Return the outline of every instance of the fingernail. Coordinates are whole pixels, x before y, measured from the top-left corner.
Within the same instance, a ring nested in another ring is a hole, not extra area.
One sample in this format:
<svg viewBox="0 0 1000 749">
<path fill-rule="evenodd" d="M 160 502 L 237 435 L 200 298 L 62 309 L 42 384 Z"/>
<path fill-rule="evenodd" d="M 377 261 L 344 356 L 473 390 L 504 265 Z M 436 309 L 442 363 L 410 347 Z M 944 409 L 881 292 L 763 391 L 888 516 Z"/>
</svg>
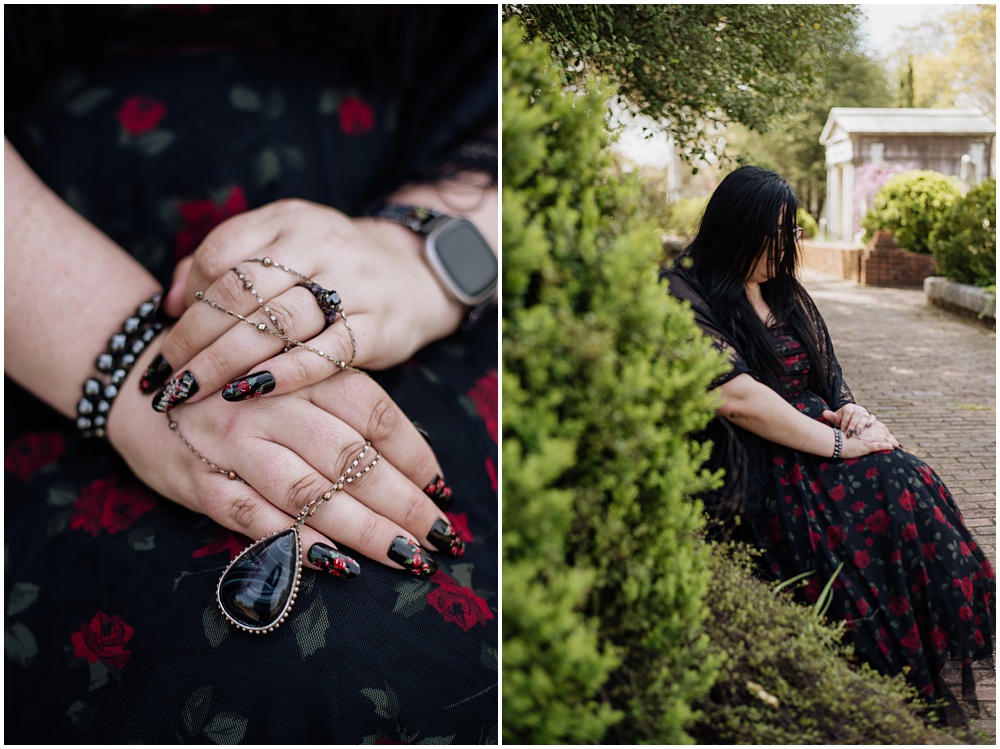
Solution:
<svg viewBox="0 0 1000 749">
<path fill-rule="evenodd" d="M 274 390 L 276 385 L 275 379 L 269 371 L 262 371 L 235 380 L 227 384 L 222 391 L 222 396 L 226 401 L 236 402 L 260 397 Z"/>
<path fill-rule="evenodd" d="M 437 475 L 425 486 L 424 491 L 441 510 L 448 510 L 452 503 L 452 491 L 445 481 L 440 475 Z"/>
<path fill-rule="evenodd" d="M 162 391 L 154 398 L 153 409 L 159 412 L 168 412 L 197 392 L 199 387 L 193 373 L 189 371 L 185 371 L 173 377 Z"/>
<path fill-rule="evenodd" d="M 464 542 L 459 535 L 447 521 L 439 518 L 435 522 L 431 529 L 427 535 L 429 541 L 441 551 L 447 551 L 451 556 L 460 557 L 463 555 L 465 548 Z"/>
<path fill-rule="evenodd" d="M 173 370 L 171 366 L 163 356 L 162 354 L 157 354 L 139 382 L 139 387 L 142 394 L 147 395 L 157 388 L 162 387 Z"/>
<path fill-rule="evenodd" d="M 352 578 L 360 575 L 361 569 L 356 560 L 323 543 L 315 543 L 308 551 L 308 560 L 315 565 L 337 577 Z"/>
<path fill-rule="evenodd" d="M 387 554 L 389 559 L 401 565 L 406 569 L 420 576 L 431 576 L 437 569 L 437 565 L 425 550 L 420 547 L 416 542 L 403 536 L 397 536 L 392 542 Z"/>
<path fill-rule="evenodd" d="M 412 421 L 413 425 L 425 440 L 428 445 L 432 445 L 432 439 L 429 433 L 416 421 Z"/>
</svg>

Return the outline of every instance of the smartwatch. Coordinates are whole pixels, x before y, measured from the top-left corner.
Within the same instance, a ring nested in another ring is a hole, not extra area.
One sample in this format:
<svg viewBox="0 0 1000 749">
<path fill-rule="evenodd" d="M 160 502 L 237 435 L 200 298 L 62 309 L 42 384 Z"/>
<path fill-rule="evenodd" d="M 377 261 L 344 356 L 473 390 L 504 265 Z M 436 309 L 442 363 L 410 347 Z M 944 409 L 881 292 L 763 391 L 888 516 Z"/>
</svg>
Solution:
<svg viewBox="0 0 1000 749">
<path fill-rule="evenodd" d="M 432 209 L 390 204 L 375 211 L 372 216 L 399 224 L 425 237 L 425 255 L 429 265 L 443 286 L 455 299 L 479 312 L 490 303 L 496 292 L 499 264 L 496 256 L 475 225 L 465 219 L 448 216 Z"/>
</svg>

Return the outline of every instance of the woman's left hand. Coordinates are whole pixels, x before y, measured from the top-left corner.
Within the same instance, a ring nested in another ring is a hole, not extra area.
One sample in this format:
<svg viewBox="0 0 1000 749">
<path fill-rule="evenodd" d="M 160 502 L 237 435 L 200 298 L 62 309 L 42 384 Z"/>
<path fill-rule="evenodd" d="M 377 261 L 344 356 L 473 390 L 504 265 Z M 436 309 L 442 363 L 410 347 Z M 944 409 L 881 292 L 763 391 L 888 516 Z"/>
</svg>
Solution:
<svg viewBox="0 0 1000 749">
<path fill-rule="evenodd" d="M 426 344 L 456 330 L 464 314 L 463 306 L 446 294 L 422 256 L 422 238 L 402 226 L 372 219 L 352 219 L 333 209 L 306 201 L 284 200 L 232 218 L 212 231 L 189 261 L 180 265 L 165 303 L 166 312 L 175 316 L 188 308 L 162 343 L 156 371 L 151 367 L 141 387 L 147 394 L 162 386 L 169 374 L 187 372 L 197 385 L 188 400 L 193 403 L 213 393 L 231 389 L 250 371 L 269 373 L 268 392 L 280 395 L 313 384 L 338 371 L 333 362 L 297 346 L 282 354 L 286 342 L 261 332 L 197 299 L 196 292 L 235 313 L 326 353 L 330 358 L 364 368 L 381 369 L 401 363 Z M 342 299 L 342 312 L 329 322 L 314 292 L 300 285 L 304 279 L 284 270 L 283 265 L 308 278 L 324 290 L 336 291 Z M 245 261 L 271 259 L 271 267 Z M 236 267 L 245 280 L 232 271 Z"/>
<path fill-rule="evenodd" d="M 868 410 L 856 404 L 848 403 L 836 411 L 825 410 L 822 417 L 830 424 L 839 428 L 847 438 L 858 437 L 864 432 L 868 439 L 886 440 L 900 447 L 899 443 L 892 435 L 887 426 Z"/>
</svg>

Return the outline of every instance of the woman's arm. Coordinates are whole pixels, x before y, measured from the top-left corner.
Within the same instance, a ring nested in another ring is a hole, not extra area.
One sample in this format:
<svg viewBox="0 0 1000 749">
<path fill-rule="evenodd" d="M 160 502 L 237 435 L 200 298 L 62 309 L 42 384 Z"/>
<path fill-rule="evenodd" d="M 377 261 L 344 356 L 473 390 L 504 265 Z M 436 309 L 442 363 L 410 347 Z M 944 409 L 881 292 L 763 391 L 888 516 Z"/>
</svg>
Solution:
<svg viewBox="0 0 1000 749">
<path fill-rule="evenodd" d="M 95 373 L 95 359 L 106 347 L 109 339 L 142 301 L 161 290 L 156 280 L 131 257 L 69 207 L 38 179 L 5 139 L 4 156 L 5 186 L 5 373 L 65 416 L 74 417 L 83 382 Z"/>
<path fill-rule="evenodd" d="M 741 374 L 720 386 L 718 390 L 723 399 L 723 404 L 716 410 L 719 415 L 731 423 L 776 444 L 824 457 L 832 457 L 835 445 L 835 435 L 831 426 L 813 419 L 794 408 L 775 391 L 746 374 Z M 842 458 L 858 457 L 877 451 L 894 449 L 896 445 L 880 436 L 871 438 L 857 437 L 843 440 Z"/>
</svg>

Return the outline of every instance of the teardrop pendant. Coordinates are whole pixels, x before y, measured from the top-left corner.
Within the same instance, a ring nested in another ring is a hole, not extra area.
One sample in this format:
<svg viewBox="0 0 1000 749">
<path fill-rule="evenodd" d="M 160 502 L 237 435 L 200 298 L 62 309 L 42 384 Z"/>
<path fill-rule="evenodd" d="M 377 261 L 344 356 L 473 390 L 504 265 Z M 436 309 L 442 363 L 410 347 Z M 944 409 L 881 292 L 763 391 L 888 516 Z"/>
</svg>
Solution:
<svg viewBox="0 0 1000 749">
<path fill-rule="evenodd" d="M 277 628 L 285 620 L 296 598 L 301 577 L 301 545 L 297 525 L 264 537 L 248 547 L 233 560 L 220 577 L 217 587 L 217 602 L 227 619 L 242 630 L 255 633 L 265 633 Z"/>
</svg>

